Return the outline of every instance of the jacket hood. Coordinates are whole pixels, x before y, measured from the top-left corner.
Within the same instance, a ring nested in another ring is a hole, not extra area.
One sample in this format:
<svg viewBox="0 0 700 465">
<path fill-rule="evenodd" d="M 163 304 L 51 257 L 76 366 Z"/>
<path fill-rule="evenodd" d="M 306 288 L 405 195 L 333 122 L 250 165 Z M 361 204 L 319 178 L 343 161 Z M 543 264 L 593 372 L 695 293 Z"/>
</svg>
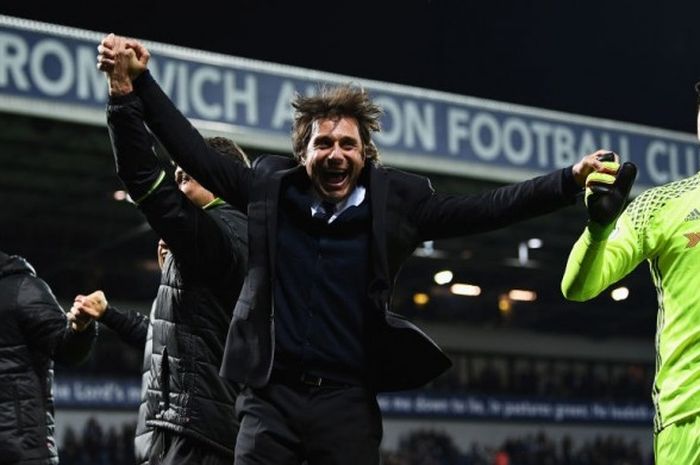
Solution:
<svg viewBox="0 0 700 465">
<path fill-rule="evenodd" d="M 15 255 L 8 255 L 0 251 L 0 279 L 4 278 L 9 275 L 16 274 L 27 274 L 36 275 L 34 268 L 22 257 Z"/>
</svg>

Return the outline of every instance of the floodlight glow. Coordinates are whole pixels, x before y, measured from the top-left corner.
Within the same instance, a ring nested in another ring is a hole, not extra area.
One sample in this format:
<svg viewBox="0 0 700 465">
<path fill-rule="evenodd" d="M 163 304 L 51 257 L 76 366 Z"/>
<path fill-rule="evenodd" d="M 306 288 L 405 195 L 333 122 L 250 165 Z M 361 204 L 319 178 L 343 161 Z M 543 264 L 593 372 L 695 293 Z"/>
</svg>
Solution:
<svg viewBox="0 0 700 465">
<path fill-rule="evenodd" d="M 533 301 L 537 299 L 537 295 L 536 292 L 529 290 L 517 289 L 513 289 L 509 291 L 508 296 L 511 300 L 516 301 Z"/>
<path fill-rule="evenodd" d="M 512 310 L 512 303 L 510 299 L 505 295 L 501 295 L 500 297 L 499 295 L 498 305 L 499 311 L 500 311 L 502 315 L 506 316 L 510 314 Z"/>
<path fill-rule="evenodd" d="M 442 270 L 444 271 L 437 272 L 434 276 L 434 280 L 438 285 L 442 285 L 447 284 L 451 282 L 453 278 L 453 273 L 449 270 Z"/>
<path fill-rule="evenodd" d="M 415 305 L 422 306 L 428 303 L 430 299 L 430 297 L 425 293 L 415 293 L 413 296 L 413 301 Z"/>
<path fill-rule="evenodd" d="M 460 283 L 455 283 L 450 287 L 450 291 L 455 295 L 470 296 L 477 296 L 481 294 L 481 288 L 475 285 Z"/>
<path fill-rule="evenodd" d="M 542 247 L 543 245 L 543 241 L 539 238 L 532 238 L 527 241 L 527 246 L 531 249 L 538 249 Z"/>
<path fill-rule="evenodd" d="M 627 299 L 629 296 L 629 289 L 626 287 L 622 286 L 615 289 L 611 291 L 611 296 L 613 300 L 617 301 L 621 301 Z"/>
</svg>

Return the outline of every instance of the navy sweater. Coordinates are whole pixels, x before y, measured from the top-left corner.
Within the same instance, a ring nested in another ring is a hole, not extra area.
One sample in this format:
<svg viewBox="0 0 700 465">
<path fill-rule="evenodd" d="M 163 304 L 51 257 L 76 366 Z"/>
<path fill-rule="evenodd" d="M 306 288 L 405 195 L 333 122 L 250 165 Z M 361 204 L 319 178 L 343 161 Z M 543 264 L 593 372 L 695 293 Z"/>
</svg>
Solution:
<svg viewBox="0 0 700 465">
<path fill-rule="evenodd" d="M 284 186 L 278 221 L 277 270 L 274 293 L 275 301 L 276 349 L 275 368 L 293 371 L 300 371 L 352 384 L 361 384 L 366 376 L 366 344 L 369 332 L 368 324 L 371 305 L 367 296 L 369 269 L 370 213 L 368 197 L 361 205 L 349 208 L 331 223 L 311 218 L 309 186 L 308 180 L 297 179 Z"/>
</svg>

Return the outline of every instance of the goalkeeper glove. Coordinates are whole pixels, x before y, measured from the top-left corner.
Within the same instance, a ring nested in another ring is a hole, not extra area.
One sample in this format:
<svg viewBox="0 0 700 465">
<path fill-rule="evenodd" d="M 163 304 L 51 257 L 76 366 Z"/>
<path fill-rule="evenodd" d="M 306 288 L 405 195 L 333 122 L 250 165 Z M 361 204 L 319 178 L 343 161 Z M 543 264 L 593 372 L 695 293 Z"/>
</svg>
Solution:
<svg viewBox="0 0 700 465">
<path fill-rule="evenodd" d="M 603 240 L 607 238 L 614 228 L 615 222 L 621 213 L 628 198 L 633 183 L 636 177 L 637 171 L 636 165 L 630 162 L 626 162 L 620 166 L 614 160 L 614 153 L 608 152 L 599 158 L 610 171 L 614 170 L 615 174 L 596 172 L 590 174 L 586 180 L 585 202 L 589 217 L 589 230 L 593 238 L 597 240 Z"/>
</svg>

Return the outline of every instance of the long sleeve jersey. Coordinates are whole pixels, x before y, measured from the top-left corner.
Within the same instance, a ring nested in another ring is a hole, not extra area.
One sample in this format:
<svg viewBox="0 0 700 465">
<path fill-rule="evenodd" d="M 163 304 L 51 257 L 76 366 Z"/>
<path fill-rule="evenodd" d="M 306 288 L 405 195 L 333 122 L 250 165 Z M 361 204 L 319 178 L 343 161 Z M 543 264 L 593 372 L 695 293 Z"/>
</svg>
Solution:
<svg viewBox="0 0 700 465">
<path fill-rule="evenodd" d="M 644 260 L 648 261 L 658 297 L 656 340 L 656 371 L 652 395 L 656 413 L 654 427 L 657 432 L 675 422 L 700 412 L 700 173 L 691 177 L 648 190 L 633 201 L 618 219 L 614 230 L 607 240 L 595 241 L 587 228 L 571 250 L 562 283 L 562 291 L 567 298 L 578 301 L 589 300 L 625 276 Z"/>
</svg>

